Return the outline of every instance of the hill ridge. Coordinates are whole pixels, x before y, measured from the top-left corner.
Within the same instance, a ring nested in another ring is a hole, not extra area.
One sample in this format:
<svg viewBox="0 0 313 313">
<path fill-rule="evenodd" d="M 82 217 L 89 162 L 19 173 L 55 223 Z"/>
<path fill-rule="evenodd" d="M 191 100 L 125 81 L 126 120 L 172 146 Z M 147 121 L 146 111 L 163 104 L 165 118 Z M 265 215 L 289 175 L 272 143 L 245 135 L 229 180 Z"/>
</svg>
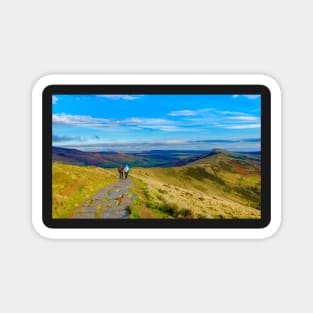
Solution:
<svg viewBox="0 0 313 313">
<path fill-rule="evenodd" d="M 250 161 L 259 162 L 260 160 L 259 154 L 238 153 L 223 149 L 217 148 L 208 151 L 194 150 L 196 151 L 172 150 L 155 150 L 129 153 L 112 151 L 113 152 L 103 151 L 96 152 L 82 151 L 77 149 L 57 147 L 52 147 L 52 157 L 53 161 L 67 164 L 80 165 L 89 165 L 98 166 L 104 168 L 113 168 L 117 167 L 122 163 L 127 163 L 132 167 L 173 167 L 186 165 L 218 155 L 224 155 L 232 158 Z"/>
</svg>

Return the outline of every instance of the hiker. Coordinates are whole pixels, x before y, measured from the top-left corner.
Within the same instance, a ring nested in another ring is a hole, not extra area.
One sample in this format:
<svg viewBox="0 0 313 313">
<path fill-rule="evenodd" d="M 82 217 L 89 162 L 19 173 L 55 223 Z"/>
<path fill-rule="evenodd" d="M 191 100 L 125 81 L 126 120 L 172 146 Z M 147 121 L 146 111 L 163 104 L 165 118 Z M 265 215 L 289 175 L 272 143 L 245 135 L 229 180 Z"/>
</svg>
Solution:
<svg viewBox="0 0 313 313">
<path fill-rule="evenodd" d="M 118 167 L 119 177 L 121 179 L 123 179 L 124 172 L 124 168 L 122 164 L 121 164 L 119 168 Z"/>
<path fill-rule="evenodd" d="M 127 179 L 128 175 L 128 174 L 130 170 L 129 166 L 126 164 L 124 168 L 125 179 Z"/>
</svg>

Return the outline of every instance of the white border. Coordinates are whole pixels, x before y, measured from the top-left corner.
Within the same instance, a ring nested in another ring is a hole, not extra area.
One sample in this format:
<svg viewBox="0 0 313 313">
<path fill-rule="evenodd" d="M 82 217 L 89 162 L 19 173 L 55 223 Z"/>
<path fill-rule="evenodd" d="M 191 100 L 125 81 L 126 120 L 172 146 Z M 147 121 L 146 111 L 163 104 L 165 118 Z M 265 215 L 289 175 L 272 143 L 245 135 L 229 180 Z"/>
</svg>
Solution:
<svg viewBox="0 0 313 313">
<path fill-rule="evenodd" d="M 238 75 L 226 75 L 222 74 L 206 75 L 199 74 L 193 75 L 186 75 L 176 74 L 172 75 L 154 74 L 145 75 L 137 74 L 125 74 L 95 75 L 77 74 L 73 75 L 62 74 L 58 75 L 47 75 L 38 80 L 33 88 L 32 97 L 32 219 L 33 225 L 37 232 L 44 237 L 54 239 L 258 239 L 270 237 L 278 230 L 281 222 L 281 116 L 281 92 L 279 86 L 275 80 L 269 76 L 244 74 Z M 53 84 L 114 84 L 211 84 L 220 84 L 224 85 L 241 84 L 253 85 L 258 84 L 267 86 L 271 92 L 271 182 L 271 196 L 271 222 L 267 227 L 260 229 L 54 229 L 46 227 L 42 221 L 42 93 L 46 86 Z"/>
</svg>

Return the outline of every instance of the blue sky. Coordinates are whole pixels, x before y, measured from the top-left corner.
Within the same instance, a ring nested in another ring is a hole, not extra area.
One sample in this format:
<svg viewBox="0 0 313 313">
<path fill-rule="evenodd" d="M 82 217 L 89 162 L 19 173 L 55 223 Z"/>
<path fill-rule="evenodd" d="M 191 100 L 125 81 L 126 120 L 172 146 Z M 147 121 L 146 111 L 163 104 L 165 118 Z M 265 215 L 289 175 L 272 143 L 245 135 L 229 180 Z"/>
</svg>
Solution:
<svg viewBox="0 0 313 313">
<path fill-rule="evenodd" d="M 53 145 L 63 147 L 74 148 L 86 151 L 135 151 L 159 149 L 209 150 L 213 148 L 222 148 L 237 151 L 260 151 L 260 131 L 261 97 L 257 95 L 52 95 Z"/>
</svg>

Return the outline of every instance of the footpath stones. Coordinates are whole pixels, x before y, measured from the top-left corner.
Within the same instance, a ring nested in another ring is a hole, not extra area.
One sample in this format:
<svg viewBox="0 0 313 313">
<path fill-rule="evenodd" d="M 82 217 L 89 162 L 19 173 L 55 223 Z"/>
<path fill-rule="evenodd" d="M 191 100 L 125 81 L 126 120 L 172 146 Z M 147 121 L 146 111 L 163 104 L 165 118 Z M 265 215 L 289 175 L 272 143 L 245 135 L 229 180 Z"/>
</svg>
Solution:
<svg viewBox="0 0 313 313">
<path fill-rule="evenodd" d="M 126 179 L 119 179 L 114 185 L 107 186 L 102 189 L 88 200 L 81 204 L 76 210 L 76 214 L 71 217 L 72 218 L 93 219 L 97 218 L 108 219 L 123 219 L 128 218 L 129 214 L 128 206 L 131 204 L 132 200 L 137 195 L 133 194 L 129 194 L 129 190 L 132 184 L 131 177 Z"/>
</svg>

